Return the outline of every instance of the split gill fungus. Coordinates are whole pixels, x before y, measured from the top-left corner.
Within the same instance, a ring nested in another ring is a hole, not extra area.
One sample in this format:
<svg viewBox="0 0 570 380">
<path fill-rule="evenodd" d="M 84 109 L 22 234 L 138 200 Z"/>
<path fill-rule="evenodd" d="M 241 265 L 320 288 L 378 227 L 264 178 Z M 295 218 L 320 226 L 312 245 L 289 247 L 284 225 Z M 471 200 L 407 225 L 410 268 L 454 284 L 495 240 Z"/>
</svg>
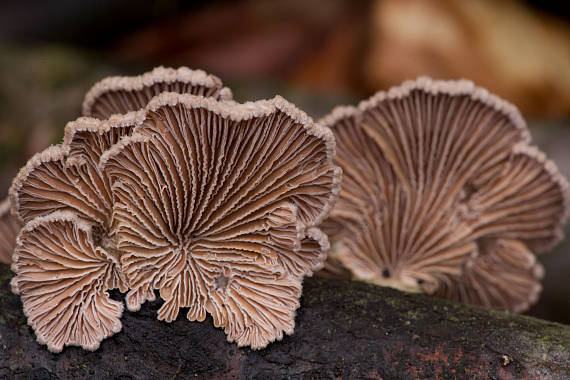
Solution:
<svg viewBox="0 0 570 380">
<path fill-rule="evenodd" d="M 534 256 L 550 250 L 563 237 L 563 228 L 568 216 L 569 186 L 552 161 L 530 144 L 531 138 L 524 121 L 514 106 L 465 80 L 442 81 L 420 78 L 376 95 L 354 107 L 338 107 L 320 121 L 334 131 L 337 144 L 336 162 L 343 170 L 342 191 L 330 216 L 321 227 L 331 238 L 331 251 L 324 275 L 347 275 L 338 266 L 343 265 L 354 279 L 413 292 L 423 292 L 466 303 L 523 312 L 536 301 L 541 289 L 540 280 L 544 271 Z"/>
<path fill-rule="evenodd" d="M 333 164 L 335 145 L 333 133 L 281 98 L 239 104 L 231 100 L 231 92 L 217 78 L 200 71 L 158 68 L 142 76 L 108 78 L 95 85 L 85 98 L 82 117 L 66 126 L 63 143 L 36 154 L 20 172 L 10 190 L 11 211 L 22 225 L 13 256 L 13 290 L 21 296 L 27 318 L 41 342 L 57 353 L 67 345 L 76 345 L 94 351 L 103 339 L 121 330 L 122 303 L 109 298 L 108 290 L 116 288 L 126 293 L 127 308 L 134 312 L 146 301 L 155 299 L 155 289 L 164 301 L 157 318 L 170 322 L 177 318 L 180 308 L 188 308 L 187 319 L 202 322 L 209 312 L 215 325 L 224 329 L 230 342 L 258 349 L 293 332 L 295 311 L 299 306 L 303 278 L 324 266 L 329 239 L 317 226 L 327 217 L 340 190 L 341 169 Z"/>
<path fill-rule="evenodd" d="M 95 351 L 103 339 L 120 331 L 124 303 L 110 299 L 108 291 L 114 288 L 126 293 L 126 307 L 133 312 L 159 295 L 163 302 L 157 317 L 170 323 L 186 307 L 189 321 L 204 321 L 209 313 L 215 326 L 223 328 L 229 341 L 256 349 L 293 332 L 303 278 L 324 267 L 320 274 L 360 280 L 413 292 L 423 292 L 467 303 L 522 312 L 538 298 L 543 270 L 535 256 L 552 248 L 562 237 L 562 229 L 568 217 L 569 187 L 553 163 L 531 144 L 528 129 L 515 107 L 467 81 L 433 81 L 424 77 L 376 95 L 356 107 L 338 107 L 319 124 L 282 98 L 239 104 L 217 78 L 200 70 L 158 68 L 142 76 L 106 78 L 87 92 L 82 117 L 66 125 L 63 142 L 33 156 L 12 183 L 9 200 L 0 203 L 0 261 L 13 264 L 12 290 L 21 296 L 25 313 L 40 342 L 56 353 L 71 344 Z"/>
</svg>

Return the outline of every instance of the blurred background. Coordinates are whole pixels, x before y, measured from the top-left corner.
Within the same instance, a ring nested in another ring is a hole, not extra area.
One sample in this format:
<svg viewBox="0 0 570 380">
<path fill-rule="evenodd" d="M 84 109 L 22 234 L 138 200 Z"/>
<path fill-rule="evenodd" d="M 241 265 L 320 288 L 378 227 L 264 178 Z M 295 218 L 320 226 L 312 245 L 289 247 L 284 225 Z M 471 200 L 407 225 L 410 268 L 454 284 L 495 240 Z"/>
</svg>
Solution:
<svg viewBox="0 0 570 380">
<path fill-rule="evenodd" d="M 566 176 L 570 178 L 570 2 L 527 0 L 271 0 L 218 1 L 146 0 L 70 0 L 52 1 L 28 0 L 4 1 L 0 5 L 0 197 L 5 195 L 13 177 L 30 156 L 60 139 L 65 123 L 79 116 L 84 93 L 97 81 L 106 76 L 139 74 L 158 65 L 201 68 L 220 77 L 234 92 L 236 100 L 243 101 L 282 95 L 317 119 L 338 104 L 353 104 L 377 91 L 421 75 L 443 78 L 468 78 L 517 105 L 529 123 L 535 143 L 555 161 Z M 546 271 L 543 296 L 528 314 L 570 324 L 570 239 L 542 258 Z"/>
</svg>

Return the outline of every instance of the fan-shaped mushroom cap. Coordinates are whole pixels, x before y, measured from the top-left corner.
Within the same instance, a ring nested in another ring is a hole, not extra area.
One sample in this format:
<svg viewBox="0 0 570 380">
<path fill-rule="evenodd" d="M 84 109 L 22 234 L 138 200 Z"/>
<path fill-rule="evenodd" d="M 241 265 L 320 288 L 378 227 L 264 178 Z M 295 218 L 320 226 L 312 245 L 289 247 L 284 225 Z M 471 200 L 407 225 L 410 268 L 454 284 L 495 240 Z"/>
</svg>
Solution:
<svg viewBox="0 0 570 380">
<path fill-rule="evenodd" d="M 61 351 L 65 345 L 77 345 L 90 350 L 97 349 L 101 340 L 121 330 L 120 318 L 123 310 L 122 303 L 110 299 L 107 290 L 115 288 L 126 291 L 126 285 L 120 272 L 118 258 L 96 244 L 96 226 L 78 217 L 75 213 L 64 211 L 57 211 L 46 216 L 39 217 L 31 221 L 24 226 L 19 236 L 14 255 L 13 270 L 17 274 L 12 280 L 13 290 L 20 294 L 29 323 L 36 332 L 38 341 L 43 344 L 47 344 L 50 351 L 57 352 Z"/>
<path fill-rule="evenodd" d="M 129 77 L 108 77 L 94 85 L 87 94 L 83 103 L 83 115 L 102 119 L 106 119 L 114 114 L 124 114 L 131 111 L 135 111 L 145 107 L 152 98 L 164 92 L 170 92 L 185 93 L 207 97 L 212 97 L 219 100 L 232 100 L 232 92 L 227 88 L 223 87 L 220 79 L 201 70 L 193 70 L 183 67 L 176 69 L 158 67 L 153 70 L 139 76 Z"/>
<path fill-rule="evenodd" d="M 14 248 L 16 244 L 16 238 L 20 229 L 20 224 L 15 216 L 11 216 L 9 198 L 5 198 L 0 204 L 0 263 L 10 264 L 12 261 L 12 256 Z"/>
<path fill-rule="evenodd" d="M 129 121 L 133 123 L 137 120 L 137 113 L 121 116 L 111 117 L 109 122 L 90 118 L 81 118 L 66 125 L 64 144 L 50 147 L 31 158 L 15 179 L 10 190 L 11 204 L 13 212 L 22 223 L 30 224 L 51 217 L 53 213 L 73 215 L 75 219 L 82 218 L 95 226 L 90 229 L 98 233 L 91 238 L 97 248 L 118 255 L 113 238 L 112 195 L 108 177 L 101 172 L 97 166 L 101 153 L 117 142 L 121 136 L 131 133 L 131 125 L 125 125 Z M 46 335 L 37 329 L 39 339 L 47 344 L 51 350 L 60 350 L 67 341 L 73 344 L 96 348 L 95 341 L 88 343 L 81 341 L 90 337 L 69 338 L 66 342 L 62 337 L 54 335 Z M 69 308 L 85 308 L 91 301 L 87 298 L 70 298 L 68 302 L 77 302 Z M 29 323 L 34 326 L 33 321 L 39 317 L 40 310 L 36 308 L 28 310 Z M 82 255 L 90 255 L 91 246 L 83 244 L 77 247 L 87 250 Z M 100 323 L 103 327 L 107 321 L 96 322 L 95 318 L 99 316 L 107 318 L 102 314 L 93 314 L 92 323 Z M 66 249 L 56 245 L 65 243 L 62 239 L 52 242 L 54 249 Z M 154 294 L 138 295 L 144 297 L 141 301 L 153 299 Z M 65 285 L 72 287 L 73 283 L 62 282 L 60 290 L 63 294 Z M 38 275 L 38 287 L 42 279 L 39 270 L 29 275 Z M 97 343 L 108 335 L 99 332 Z M 19 287 L 15 279 L 12 290 L 17 291 Z M 121 122 L 111 124 L 114 119 L 121 119 Z M 14 271 L 18 270 L 18 266 L 14 266 Z"/>
<path fill-rule="evenodd" d="M 322 120 L 335 132 L 337 144 L 336 163 L 343 168 L 343 188 L 328 223 L 356 231 L 342 236 L 341 251 L 337 256 L 359 279 L 410 290 L 433 293 L 460 280 L 467 262 L 472 262 L 479 253 L 479 239 L 516 239 L 535 253 L 547 250 L 561 238 L 568 204 L 568 185 L 553 163 L 546 160 L 543 154 L 528 145 L 530 137 L 524 122 L 515 107 L 467 81 L 437 81 L 421 78 L 377 95 L 355 107 L 339 107 Z M 528 300 L 534 297 L 528 292 Z"/>
<path fill-rule="evenodd" d="M 283 339 L 283 333 L 292 334 L 294 330 L 294 324 L 295 312 L 298 307 L 302 289 L 301 280 L 290 276 L 286 276 L 279 273 L 249 264 L 235 264 L 229 265 L 211 260 L 203 263 L 204 267 L 200 268 L 199 273 L 204 273 L 205 287 L 208 295 L 204 308 L 212 315 L 215 327 L 224 327 L 228 341 L 235 342 L 240 346 L 250 346 L 254 349 L 264 348 L 269 342 Z M 214 286 L 209 285 L 213 282 Z"/>
<path fill-rule="evenodd" d="M 93 220 L 106 227 L 111 226 L 111 195 L 99 170 L 93 161 L 87 161 L 82 165 L 68 165 L 66 161 L 68 148 L 63 145 L 56 145 L 34 155 L 20 171 L 14 181 L 10 190 L 11 203 L 13 212 L 24 225 L 35 217 L 46 215 L 57 210 L 75 211 L 84 217 Z"/>
<path fill-rule="evenodd" d="M 476 237 L 500 237 L 520 240 L 535 254 L 547 252 L 564 237 L 563 227 L 568 217 L 570 194 L 568 182 L 559 172 L 554 162 L 547 159 L 544 154 L 535 147 L 524 144 L 517 144 L 512 148 L 510 156 L 500 164 L 479 173 L 472 181 L 470 190 L 479 189 L 471 194 L 464 194 L 461 205 L 464 218 L 468 219 Z"/>
<path fill-rule="evenodd" d="M 209 98 L 167 93 L 152 100 L 147 107 L 145 119 L 136 126 L 132 136 L 125 137 L 102 156 L 99 166 L 110 176 L 115 200 L 113 211 L 117 226 L 117 247 L 124 253 L 121 259 L 124 271 L 136 295 L 130 297 L 129 308 L 138 309 L 137 301 L 154 288 L 160 289 L 160 295 L 166 301 L 159 311 L 159 318 L 170 321 L 176 318 L 180 307 L 189 307 L 188 320 L 204 320 L 206 311 L 213 315 L 215 324 L 224 327 L 230 341 L 259 348 L 293 330 L 295 310 L 298 306 L 302 277 L 322 267 L 328 243 L 326 236 L 316 227 L 328 214 L 339 190 L 340 169 L 333 164 L 334 138 L 329 129 L 313 123 L 309 117 L 281 98 L 244 104 L 228 104 Z"/>
</svg>

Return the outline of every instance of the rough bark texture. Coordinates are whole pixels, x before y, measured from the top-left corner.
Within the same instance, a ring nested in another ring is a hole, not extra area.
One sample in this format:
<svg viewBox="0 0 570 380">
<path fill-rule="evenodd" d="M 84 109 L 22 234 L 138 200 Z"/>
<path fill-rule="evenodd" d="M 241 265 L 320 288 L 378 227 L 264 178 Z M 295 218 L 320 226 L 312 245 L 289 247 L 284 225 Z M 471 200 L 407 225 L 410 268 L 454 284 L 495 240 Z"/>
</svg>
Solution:
<svg viewBox="0 0 570 380">
<path fill-rule="evenodd" d="M 75 347 L 65 349 L 61 354 L 53 354 L 36 342 L 34 333 L 26 324 L 19 299 L 9 291 L 10 272 L 7 266 L 0 265 L 0 378 L 19 379 L 69 379 L 88 378 L 107 379 L 242 378 L 382 378 L 386 379 L 447 378 L 570 378 L 570 327 L 519 315 L 468 307 L 426 296 L 406 294 L 390 289 L 354 282 L 314 278 L 305 280 L 302 305 L 297 314 L 295 333 L 261 351 L 239 348 L 234 344 L 226 343 L 224 332 L 212 326 L 211 318 L 202 323 L 189 323 L 182 314 L 174 323 L 169 324 L 156 320 L 156 312 L 161 302 L 146 304 L 139 313 L 126 312 L 123 318 L 123 331 L 102 343 L 99 350 L 91 353 Z"/>
</svg>

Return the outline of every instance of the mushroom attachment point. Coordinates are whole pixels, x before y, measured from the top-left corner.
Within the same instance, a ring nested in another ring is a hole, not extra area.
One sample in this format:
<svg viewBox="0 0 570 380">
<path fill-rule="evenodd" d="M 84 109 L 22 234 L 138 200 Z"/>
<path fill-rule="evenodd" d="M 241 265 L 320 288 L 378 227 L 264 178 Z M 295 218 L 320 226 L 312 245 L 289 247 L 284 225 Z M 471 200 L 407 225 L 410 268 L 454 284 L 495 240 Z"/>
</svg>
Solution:
<svg viewBox="0 0 570 380">
<path fill-rule="evenodd" d="M 343 169 L 343 186 L 338 200 L 328 220 L 323 223 L 323 230 L 331 234 L 332 258 L 341 262 L 352 274 L 353 278 L 408 291 L 434 294 L 463 302 L 518 311 L 523 310 L 538 299 L 542 270 L 534 255 L 546 252 L 560 240 L 568 214 L 569 193 L 567 181 L 541 151 L 529 145 L 530 136 L 524 121 L 515 107 L 467 81 L 436 81 L 426 78 L 420 78 L 376 95 L 354 107 L 338 107 L 321 121 L 333 130 L 337 143 L 336 163 Z"/>
<path fill-rule="evenodd" d="M 237 104 L 185 94 L 163 93 L 149 102 L 143 118 L 138 121 L 131 136 L 124 138 L 101 156 L 100 168 L 109 175 L 114 196 L 113 217 L 116 222 L 116 246 L 121 252 L 122 267 L 132 289 L 128 296 L 128 308 L 138 310 L 139 300 L 156 288 L 164 301 L 157 318 L 170 322 L 177 318 L 180 307 L 190 308 L 186 317 L 192 321 L 204 321 L 207 312 L 212 315 L 216 326 L 223 327 L 229 339 L 241 346 L 260 348 L 293 332 L 295 311 L 299 305 L 302 278 L 323 266 L 329 239 L 316 227 L 328 214 L 340 189 L 340 169 L 333 164 L 334 138 L 329 129 L 314 123 L 310 118 L 280 97 L 265 101 Z"/>
</svg>

